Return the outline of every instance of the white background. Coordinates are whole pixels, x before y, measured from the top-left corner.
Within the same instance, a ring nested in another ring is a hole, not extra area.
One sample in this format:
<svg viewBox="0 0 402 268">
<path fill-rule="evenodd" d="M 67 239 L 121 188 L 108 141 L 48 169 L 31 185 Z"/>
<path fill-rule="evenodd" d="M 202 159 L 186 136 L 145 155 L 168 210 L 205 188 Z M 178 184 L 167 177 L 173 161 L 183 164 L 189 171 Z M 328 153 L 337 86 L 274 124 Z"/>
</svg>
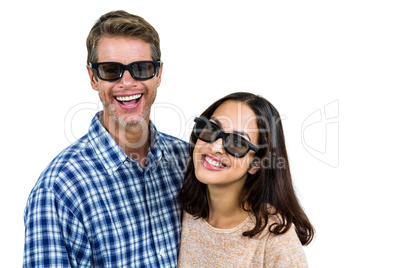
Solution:
<svg viewBox="0 0 402 268">
<path fill-rule="evenodd" d="M 187 140 L 192 117 L 198 115 L 215 100 L 233 91 L 248 91 L 262 95 L 273 103 L 282 115 L 293 179 L 300 200 L 317 231 L 316 238 L 305 250 L 310 267 L 401 267 L 401 173 L 399 168 L 401 145 L 401 114 L 400 101 L 402 61 L 402 9 L 399 1 L 221 1 L 110 1 L 14 1 L 0 7 L 1 52 L 0 71 L 1 100 L 0 261 L 0 267 L 21 267 L 24 241 L 23 212 L 29 193 L 41 172 L 58 153 L 76 139 L 86 133 L 90 120 L 99 106 L 98 95 L 91 89 L 86 69 L 86 36 L 97 18 L 108 11 L 120 9 L 142 16 L 154 26 L 160 34 L 164 72 L 151 118 L 160 130 Z"/>
</svg>

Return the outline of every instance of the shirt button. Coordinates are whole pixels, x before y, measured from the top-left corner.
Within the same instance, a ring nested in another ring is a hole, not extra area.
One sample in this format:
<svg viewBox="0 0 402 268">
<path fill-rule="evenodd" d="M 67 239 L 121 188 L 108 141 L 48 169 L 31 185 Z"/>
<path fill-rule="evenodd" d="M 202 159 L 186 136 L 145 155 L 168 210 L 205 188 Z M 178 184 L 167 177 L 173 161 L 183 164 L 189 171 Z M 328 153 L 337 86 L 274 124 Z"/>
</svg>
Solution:
<svg viewBox="0 0 402 268">
<path fill-rule="evenodd" d="M 165 256 L 165 254 L 164 249 L 163 249 L 159 251 L 159 255 L 163 257 Z"/>
<path fill-rule="evenodd" d="M 150 214 L 154 217 L 158 216 L 157 215 L 157 212 L 155 211 L 154 211 Z"/>
</svg>

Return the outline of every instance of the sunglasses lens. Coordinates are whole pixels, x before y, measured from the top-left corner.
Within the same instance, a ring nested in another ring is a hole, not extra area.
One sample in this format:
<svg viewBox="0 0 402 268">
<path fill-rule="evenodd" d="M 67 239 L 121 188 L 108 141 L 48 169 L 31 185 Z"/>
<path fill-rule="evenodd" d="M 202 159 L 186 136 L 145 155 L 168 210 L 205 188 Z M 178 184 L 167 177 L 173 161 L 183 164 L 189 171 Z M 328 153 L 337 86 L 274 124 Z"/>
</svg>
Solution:
<svg viewBox="0 0 402 268">
<path fill-rule="evenodd" d="M 243 155 L 247 152 L 248 148 L 248 145 L 242 137 L 238 135 L 232 134 L 230 134 L 230 135 L 226 137 L 225 144 L 227 150 L 234 155 L 239 156 Z"/>
<path fill-rule="evenodd" d="M 223 131 L 216 125 L 208 121 L 204 120 L 199 120 L 196 124 L 194 129 L 194 133 L 197 138 L 206 142 L 210 143 L 215 142 L 218 137 Z M 244 155 L 248 150 L 248 145 L 246 141 L 240 136 L 236 134 L 230 134 L 226 136 L 224 144 L 225 149 L 231 154 L 238 157 Z"/>
<path fill-rule="evenodd" d="M 144 79 L 148 79 L 154 76 L 155 67 L 153 62 L 139 62 L 138 63 L 134 63 L 132 66 L 132 72 L 136 78 Z"/>
<path fill-rule="evenodd" d="M 98 68 L 99 76 L 103 79 L 111 80 L 120 78 L 119 77 L 121 72 L 121 66 L 117 64 L 110 63 L 106 63 L 104 64 L 100 64 Z"/>
<path fill-rule="evenodd" d="M 208 121 L 201 120 L 197 122 L 197 123 L 194 130 L 196 137 L 204 141 L 209 142 L 214 142 L 216 137 L 219 133 L 220 129 L 209 123 L 208 122 Z"/>
</svg>

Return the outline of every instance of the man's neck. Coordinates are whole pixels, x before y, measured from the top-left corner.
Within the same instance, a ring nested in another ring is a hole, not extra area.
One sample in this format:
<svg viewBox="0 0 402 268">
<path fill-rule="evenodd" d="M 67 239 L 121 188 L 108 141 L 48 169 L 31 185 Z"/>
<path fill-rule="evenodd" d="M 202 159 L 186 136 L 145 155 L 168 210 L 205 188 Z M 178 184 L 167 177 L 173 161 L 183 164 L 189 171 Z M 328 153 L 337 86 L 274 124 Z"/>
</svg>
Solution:
<svg viewBox="0 0 402 268">
<path fill-rule="evenodd" d="M 150 147 L 149 120 L 148 118 L 143 120 L 142 122 L 137 125 L 133 125 L 125 126 L 121 124 L 117 121 L 113 119 L 107 120 L 105 117 L 102 123 L 103 125 L 116 142 L 122 149 L 128 157 L 137 160 L 141 167 L 144 168 L 149 147 Z"/>
</svg>

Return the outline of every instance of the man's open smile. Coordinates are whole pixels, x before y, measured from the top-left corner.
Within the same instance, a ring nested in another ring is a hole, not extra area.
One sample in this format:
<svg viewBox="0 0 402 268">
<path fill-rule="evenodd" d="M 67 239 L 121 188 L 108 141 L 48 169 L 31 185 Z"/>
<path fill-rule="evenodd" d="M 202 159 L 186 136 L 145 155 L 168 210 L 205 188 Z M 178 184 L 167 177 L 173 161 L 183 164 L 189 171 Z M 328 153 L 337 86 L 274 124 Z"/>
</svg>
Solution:
<svg viewBox="0 0 402 268">
<path fill-rule="evenodd" d="M 142 96 L 144 95 L 141 93 L 139 94 L 130 95 L 124 96 L 116 96 L 115 99 L 120 103 L 123 108 L 134 108 L 138 106 Z"/>
</svg>

